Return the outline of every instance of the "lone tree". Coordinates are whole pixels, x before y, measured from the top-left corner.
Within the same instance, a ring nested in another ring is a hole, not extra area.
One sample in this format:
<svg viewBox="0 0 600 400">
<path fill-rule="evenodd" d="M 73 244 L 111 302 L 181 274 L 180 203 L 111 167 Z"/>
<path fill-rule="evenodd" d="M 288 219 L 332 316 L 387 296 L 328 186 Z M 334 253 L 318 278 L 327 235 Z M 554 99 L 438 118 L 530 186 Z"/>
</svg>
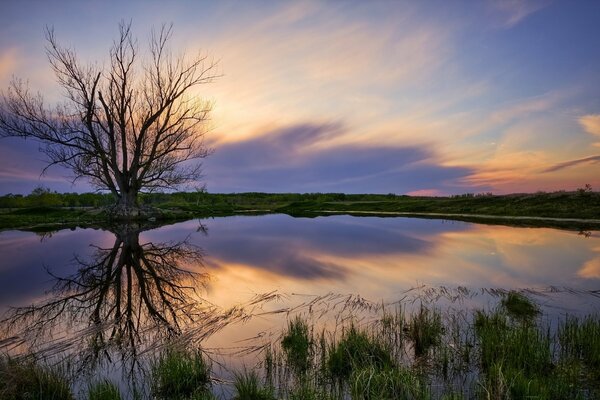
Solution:
<svg viewBox="0 0 600 400">
<path fill-rule="evenodd" d="M 200 159 L 210 154 L 203 141 L 211 104 L 190 94 L 191 89 L 214 80 L 217 76 L 215 63 L 202 56 L 191 58 L 173 56 L 168 48 L 173 26 L 164 26 L 150 35 L 148 57 L 139 58 L 137 42 L 132 36 L 131 23 L 120 23 L 119 36 L 110 50 L 109 62 L 104 67 L 97 64 L 82 64 L 73 49 L 58 45 L 53 29 L 46 29 L 47 55 L 57 81 L 64 90 L 66 101 L 52 108 L 46 106 L 41 94 L 32 94 L 21 80 L 13 79 L 0 104 L 0 136 L 30 138 L 39 142 L 48 159 L 48 168 L 53 165 L 63 165 L 74 173 L 74 180 L 86 177 L 97 189 L 111 191 L 117 201 L 112 211 L 116 217 L 131 218 L 139 215 L 138 193 L 142 190 L 152 191 L 176 187 L 200 179 Z"/>
</svg>

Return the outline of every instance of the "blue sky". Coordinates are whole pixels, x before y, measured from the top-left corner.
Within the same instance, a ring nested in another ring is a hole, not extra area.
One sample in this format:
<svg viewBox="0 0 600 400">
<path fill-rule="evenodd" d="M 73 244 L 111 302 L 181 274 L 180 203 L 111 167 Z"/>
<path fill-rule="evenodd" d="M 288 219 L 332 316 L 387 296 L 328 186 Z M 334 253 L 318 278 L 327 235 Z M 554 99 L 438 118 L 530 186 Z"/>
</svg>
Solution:
<svg viewBox="0 0 600 400">
<path fill-rule="evenodd" d="M 490 1 L 427 1 L 231 2 L 67 2 L 4 2 L 0 16 L 0 88 L 5 90 L 13 75 L 28 80 L 31 88 L 41 92 L 49 104 L 61 100 L 60 88 L 56 85 L 44 53 L 44 28 L 53 25 L 60 43 L 74 46 L 83 60 L 105 62 L 120 20 L 131 20 L 142 50 L 152 27 L 174 23 L 173 51 L 202 52 L 218 60 L 223 77 L 195 93 L 215 102 L 207 140 L 216 152 L 204 161 L 204 182 L 210 192 L 265 191 L 444 194 L 471 192 L 507 193 L 580 188 L 587 183 L 600 189 L 600 29 L 600 1 Z M 40 184 L 62 191 L 83 191 L 91 189 L 84 181 L 71 185 L 67 171 L 55 168 L 40 178 L 43 156 L 32 141 L 1 139 L 0 144 L 0 193 L 27 193 Z"/>
</svg>

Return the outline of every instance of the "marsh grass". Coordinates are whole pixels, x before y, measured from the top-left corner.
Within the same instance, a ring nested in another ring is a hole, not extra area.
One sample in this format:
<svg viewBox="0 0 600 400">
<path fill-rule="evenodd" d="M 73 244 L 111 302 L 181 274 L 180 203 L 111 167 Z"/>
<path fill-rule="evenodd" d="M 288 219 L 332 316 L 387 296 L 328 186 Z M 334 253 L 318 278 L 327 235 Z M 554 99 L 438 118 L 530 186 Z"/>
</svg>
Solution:
<svg viewBox="0 0 600 400">
<path fill-rule="evenodd" d="M 152 365 L 152 393 L 154 398 L 161 399 L 177 400 L 206 398 L 209 394 L 211 385 L 210 372 L 210 366 L 203 356 L 201 350 L 196 350 L 166 349 Z"/>
<path fill-rule="evenodd" d="M 288 329 L 283 338 L 281 344 L 282 348 L 285 353 L 288 365 L 298 374 L 303 374 L 308 370 L 311 365 L 313 346 L 314 341 L 309 330 L 309 326 L 306 320 L 299 316 L 296 317 L 288 323 Z"/>
<path fill-rule="evenodd" d="M 532 300 L 518 293 L 502 292 L 496 305 L 489 309 L 473 311 L 452 309 L 441 311 L 423 300 L 412 313 L 398 305 L 394 311 L 348 296 L 347 303 L 358 308 L 343 307 L 343 318 L 336 319 L 336 326 L 329 326 L 320 313 L 307 313 L 289 320 L 275 340 L 251 348 L 263 348 L 262 361 L 255 367 L 236 374 L 234 381 L 225 383 L 237 400 L 270 400 L 274 399 L 319 400 L 441 399 L 446 400 L 473 399 L 564 399 L 589 400 L 600 398 L 600 319 L 597 315 L 580 318 L 549 319 Z M 157 356 L 150 366 L 150 375 L 143 392 L 151 394 L 151 399 L 196 400 L 214 399 L 211 382 L 211 367 L 200 350 L 184 350 L 179 340 L 179 347 L 169 347 Z M 0 357 L 0 399 L 14 400 L 23 398 L 15 394 L 33 385 L 42 389 L 28 399 L 73 399 L 68 382 L 59 374 L 52 373 L 45 367 L 29 362 L 12 360 Z M 119 399 L 118 391 L 109 382 L 99 382 L 89 388 L 89 400 Z M 360 314 L 362 305 L 370 307 L 365 314 Z"/>
<path fill-rule="evenodd" d="M 107 380 L 103 380 L 94 383 L 89 386 L 88 391 L 88 400 L 120 400 L 122 399 L 120 391 L 118 387 L 113 383 Z"/>
<path fill-rule="evenodd" d="M 349 329 L 345 332 L 337 343 L 331 345 L 327 361 L 327 370 L 331 377 L 339 382 L 346 381 L 354 370 L 361 368 L 370 367 L 380 370 L 387 368 L 393 368 L 395 364 L 390 351 L 386 347 L 384 343 L 376 336 L 351 325 Z"/>
<path fill-rule="evenodd" d="M 410 400 L 429 400 L 430 396 L 427 384 L 414 371 L 401 367 L 395 367 L 380 369 L 370 366 L 365 368 L 353 370 L 349 381 L 351 398 L 358 400 L 382 400 L 387 399 Z"/>
<path fill-rule="evenodd" d="M 417 313 L 413 314 L 408 325 L 408 337 L 413 345 L 415 357 L 426 356 L 430 349 L 440 344 L 444 328 L 442 322 L 441 313 L 435 309 L 428 309 L 422 305 Z"/>
<path fill-rule="evenodd" d="M 501 302 L 502 306 L 511 317 L 524 321 L 530 321 L 540 313 L 539 308 L 536 304 L 524 295 L 516 291 L 509 291 Z"/>
<path fill-rule="evenodd" d="M 31 360 L 17 360 L 4 356 L 0 358 L 0 398 L 4 400 L 38 399 L 51 400 L 73 400 L 74 398 L 70 388 L 70 384 L 65 375 L 59 368 L 51 368 Z"/>
<path fill-rule="evenodd" d="M 255 370 L 249 371 L 245 370 L 244 372 L 235 375 L 234 387 L 236 392 L 235 400 L 275 400 L 276 398 L 272 387 L 264 385 Z"/>
</svg>

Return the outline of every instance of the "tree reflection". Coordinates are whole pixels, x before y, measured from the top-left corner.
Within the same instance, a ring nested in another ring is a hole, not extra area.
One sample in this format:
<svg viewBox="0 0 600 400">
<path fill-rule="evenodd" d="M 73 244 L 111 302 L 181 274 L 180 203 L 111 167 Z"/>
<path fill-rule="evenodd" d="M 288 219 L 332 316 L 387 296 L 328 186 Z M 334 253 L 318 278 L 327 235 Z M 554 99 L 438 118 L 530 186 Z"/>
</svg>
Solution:
<svg viewBox="0 0 600 400">
<path fill-rule="evenodd" d="M 132 373 L 140 353 L 147 350 L 160 341 L 181 333 L 184 326 L 206 317 L 206 309 L 200 300 L 198 289 L 206 280 L 206 275 L 196 272 L 202 261 L 202 251 L 186 241 L 171 243 L 140 243 L 140 233 L 144 230 L 141 226 L 129 224 L 109 229 L 114 235 L 114 244 L 108 248 L 97 246 L 89 259 L 75 257 L 76 273 L 66 277 L 56 276 L 49 271 L 55 281 L 54 288 L 44 300 L 27 307 L 13 308 L 4 322 L 12 334 L 23 338 L 22 343 L 32 345 L 32 350 L 49 354 L 63 354 L 69 349 L 85 367 L 95 366 L 104 360 L 111 362 L 114 354 L 119 354 Z"/>
</svg>

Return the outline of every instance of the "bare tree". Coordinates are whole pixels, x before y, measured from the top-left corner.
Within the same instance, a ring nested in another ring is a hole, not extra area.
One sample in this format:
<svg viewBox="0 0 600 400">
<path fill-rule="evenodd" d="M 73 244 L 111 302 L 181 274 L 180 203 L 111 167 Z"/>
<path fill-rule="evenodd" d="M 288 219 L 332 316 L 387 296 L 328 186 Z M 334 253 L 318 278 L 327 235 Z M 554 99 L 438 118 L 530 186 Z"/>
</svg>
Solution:
<svg viewBox="0 0 600 400">
<path fill-rule="evenodd" d="M 40 142 L 42 151 L 48 156 L 48 167 L 61 164 L 74 172 L 74 179 L 87 178 L 100 190 L 107 190 L 113 193 L 117 200 L 114 214 L 127 218 L 139 215 L 138 194 L 142 189 L 150 191 L 174 187 L 197 180 L 200 176 L 200 159 L 210 154 L 203 141 L 211 103 L 191 95 L 191 89 L 214 80 L 217 76 L 215 62 L 202 55 L 189 59 L 184 56 L 176 57 L 167 49 L 173 26 L 164 26 L 150 35 L 148 58 L 139 58 L 137 42 L 132 36 L 131 23 L 120 23 L 119 36 L 110 50 L 109 63 L 104 67 L 94 64 L 82 65 L 73 49 L 60 46 L 52 29 L 47 30 L 47 56 L 59 84 L 64 90 L 67 101 L 49 109 L 40 94 L 32 94 L 22 81 L 14 79 L 0 105 L 0 136 L 31 138 Z"/>
</svg>

